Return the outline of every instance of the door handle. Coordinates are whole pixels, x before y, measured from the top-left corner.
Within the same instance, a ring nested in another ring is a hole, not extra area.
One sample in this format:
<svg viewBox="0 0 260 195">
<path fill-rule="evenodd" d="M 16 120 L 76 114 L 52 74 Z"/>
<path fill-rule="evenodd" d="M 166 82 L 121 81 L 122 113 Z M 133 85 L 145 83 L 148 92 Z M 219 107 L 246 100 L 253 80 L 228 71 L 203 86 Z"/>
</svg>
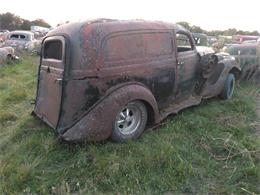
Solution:
<svg viewBox="0 0 260 195">
<path fill-rule="evenodd" d="M 58 82 L 58 84 L 61 84 L 63 79 L 61 78 L 57 78 L 56 80 L 55 78 L 55 83 Z"/>
<path fill-rule="evenodd" d="M 179 65 L 183 65 L 185 63 L 182 61 L 178 61 L 177 65 L 178 64 Z"/>
</svg>

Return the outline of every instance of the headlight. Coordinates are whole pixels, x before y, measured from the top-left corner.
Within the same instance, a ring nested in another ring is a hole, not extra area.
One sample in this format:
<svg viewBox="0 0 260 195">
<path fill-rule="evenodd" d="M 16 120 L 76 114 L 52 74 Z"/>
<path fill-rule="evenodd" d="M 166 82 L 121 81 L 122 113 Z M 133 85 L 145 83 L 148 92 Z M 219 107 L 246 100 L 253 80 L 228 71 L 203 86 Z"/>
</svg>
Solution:
<svg viewBox="0 0 260 195">
<path fill-rule="evenodd" d="M 25 48 L 26 50 L 30 48 L 30 43 L 26 43 L 24 46 L 24 50 Z"/>
</svg>

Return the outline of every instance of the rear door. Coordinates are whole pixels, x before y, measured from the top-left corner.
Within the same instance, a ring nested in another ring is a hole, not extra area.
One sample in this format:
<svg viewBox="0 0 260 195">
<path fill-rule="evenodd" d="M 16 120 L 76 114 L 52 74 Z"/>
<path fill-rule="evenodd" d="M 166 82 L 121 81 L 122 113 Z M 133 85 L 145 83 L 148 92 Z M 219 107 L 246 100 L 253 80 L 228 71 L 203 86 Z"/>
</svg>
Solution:
<svg viewBox="0 0 260 195">
<path fill-rule="evenodd" d="M 35 110 L 35 114 L 52 127 L 57 128 L 60 112 L 61 106 L 62 86 L 64 73 L 65 61 L 65 38 L 62 36 L 52 36 L 54 37 L 49 37 L 45 39 L 42 45 L 42 56 L 40 65 L 39 69 L 37 94 Z"/>
</svg>

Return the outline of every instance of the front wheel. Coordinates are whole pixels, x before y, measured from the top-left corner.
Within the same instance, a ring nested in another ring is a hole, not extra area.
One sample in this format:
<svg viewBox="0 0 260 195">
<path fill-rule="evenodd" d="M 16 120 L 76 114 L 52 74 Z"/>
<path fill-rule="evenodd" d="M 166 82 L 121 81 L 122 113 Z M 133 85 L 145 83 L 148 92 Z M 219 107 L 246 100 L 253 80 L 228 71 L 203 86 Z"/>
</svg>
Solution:
<svg viewBox="0 0 260 195">
<path fill-rule="evenodd" d="M 138 138 L 141 135 L 145 128 L 147 121 L 147 110 L 144 104 L 140 101 L 134 101 L 130 102 L 124 107 L 120 110 L 118 112 L 114 121 L 114 125 L 113 130 L 111 137 L 113 141 L 120 142 L 125 142 L 125 141 Z"/>
<path fill-rule="evenodd" d="M 229 73 L 224 84 L 224 86 L 223 90 L 220 95 L 221 98 L 224 99 L 231 99 L 232 96 L 234 91 L 235 83 L 235 78 L 234 74 L 230 73 Z"/>
</svg>

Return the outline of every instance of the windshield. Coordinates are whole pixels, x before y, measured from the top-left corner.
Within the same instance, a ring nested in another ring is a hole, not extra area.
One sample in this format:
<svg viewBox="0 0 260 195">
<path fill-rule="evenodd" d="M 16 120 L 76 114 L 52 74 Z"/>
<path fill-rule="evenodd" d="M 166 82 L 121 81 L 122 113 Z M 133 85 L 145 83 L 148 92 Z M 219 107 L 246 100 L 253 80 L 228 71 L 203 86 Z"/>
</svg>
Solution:
<svg viewBox="0 0 260 195">
<path fill-rule="evenodd" d="M 11 40 L 26 40 L 29 38 L 25 35 L 21 34 L 11 34 L 10 37 Z"/>
</svg>

